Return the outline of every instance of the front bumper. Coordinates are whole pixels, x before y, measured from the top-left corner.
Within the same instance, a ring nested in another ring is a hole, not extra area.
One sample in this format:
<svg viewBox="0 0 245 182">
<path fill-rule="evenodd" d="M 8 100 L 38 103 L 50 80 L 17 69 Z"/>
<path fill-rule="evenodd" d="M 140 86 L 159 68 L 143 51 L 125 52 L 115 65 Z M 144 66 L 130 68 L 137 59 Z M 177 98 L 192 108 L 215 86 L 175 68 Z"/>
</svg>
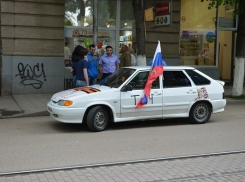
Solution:
<svg viewBox="0 0 245 182">
<path fill-rule="evenodd" d="M 53 105 L 50 101 L 47 105 L 47 109 L 50 114 L 51 117 L 56 120 L 65 123 L 82 123 L 83 119 L 86 109 L 87 108 L 76 108 L 64 107 Z"/>
</svg>

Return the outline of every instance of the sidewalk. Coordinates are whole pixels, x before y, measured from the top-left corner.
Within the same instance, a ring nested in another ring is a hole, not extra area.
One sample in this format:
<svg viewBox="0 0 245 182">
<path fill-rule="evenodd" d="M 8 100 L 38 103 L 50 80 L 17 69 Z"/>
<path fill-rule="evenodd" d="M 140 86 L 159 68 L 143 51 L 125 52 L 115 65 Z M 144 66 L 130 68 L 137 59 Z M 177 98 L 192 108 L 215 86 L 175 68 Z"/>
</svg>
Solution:
<svg viewBox="0 0 245 182">
<path fill-rule="evenodd" d="M 8 175 L 0 173 L 0 182 L 67 182 L 149 182 L 153 181 L 164 182 L 227 182 L 245 182 L 245 153 L 241 151 L 240 153 L 231 153 L 214 155 L 190 157 L 181 157 L 173 159 L 165 159 L 153 161 L 131 162 L 123 164 L 92 166 L 88 166 L 80 167 L 76 166 L 64 169 L 56 169 L 33 171 L 14 172 Z"/>
<path fill-rule="evenodd" d="M 50 99 L 53 94 L 53 93 L 49 94 L 35 94 L 17 95 L 0 97 L 0 118 L 24 117 L 31 116 L 48 116 L 49 114 L 47 110 L 46 106 Z M 227 102 L 227 104 L 234 104 L 234 103 L 238 104 L 245 103 L 245 99 L 240 99 L 240 100 L 228 98 L 226 96 Z M 231 95 L 232 91 L 232 85 L 228 85 L 224 87 L 225 91 L 225 96 Z M 244 96 L 245 94 L 245 87 L 244 89 Z"/>
</svg>

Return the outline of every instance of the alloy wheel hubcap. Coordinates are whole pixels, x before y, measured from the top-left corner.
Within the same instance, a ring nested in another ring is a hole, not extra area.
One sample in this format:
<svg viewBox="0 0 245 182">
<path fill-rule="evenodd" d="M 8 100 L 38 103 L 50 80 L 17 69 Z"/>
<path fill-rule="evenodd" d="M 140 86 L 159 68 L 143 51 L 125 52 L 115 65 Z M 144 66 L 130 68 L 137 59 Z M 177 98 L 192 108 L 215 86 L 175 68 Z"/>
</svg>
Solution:
<svg viewBox="0 0 245 182">
<path fill-rule="evenodd" d="M 105 124 L 106 116 L 105 112 L 101 111 L 99 111 L 96 115 L 95 119 L 96 123 L 96 126 L 101 127 Z"/>
<path fill-rule="evenodd" d="M 198 119 L 203 119 L 207 116 L 208 112 L 206 107 L 202 105 L 198 105 L 195 110 L 195 117 Z"/>
</svg>

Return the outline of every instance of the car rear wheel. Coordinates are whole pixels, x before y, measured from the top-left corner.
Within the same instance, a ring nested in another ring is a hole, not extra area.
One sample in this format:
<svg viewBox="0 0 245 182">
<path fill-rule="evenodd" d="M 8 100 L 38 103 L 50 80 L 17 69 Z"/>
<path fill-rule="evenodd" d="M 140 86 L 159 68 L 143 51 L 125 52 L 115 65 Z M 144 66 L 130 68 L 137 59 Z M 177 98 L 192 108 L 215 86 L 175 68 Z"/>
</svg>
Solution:
<svg viewBox="0 0 245 182">
<path fill-rule="evenodd" d="M 211 115 L 211 108 L 209 104 L 204 102 L 197 102 L 197 103 L 193 105 L 190 111 L 190 112 L 189 116 L 192 122 L 192 123 L 203 124 L 205 123 L 210 119 Z"/>
<path fill-rule="evenodd" d="M 102 131 L 106 129 L 109 123 L 108 111 L 103 107 L 101 106 L 96 106 L 89 110 L 87 117 L 87 125 L 90 130 L 95 131 Z"/>
</svg>

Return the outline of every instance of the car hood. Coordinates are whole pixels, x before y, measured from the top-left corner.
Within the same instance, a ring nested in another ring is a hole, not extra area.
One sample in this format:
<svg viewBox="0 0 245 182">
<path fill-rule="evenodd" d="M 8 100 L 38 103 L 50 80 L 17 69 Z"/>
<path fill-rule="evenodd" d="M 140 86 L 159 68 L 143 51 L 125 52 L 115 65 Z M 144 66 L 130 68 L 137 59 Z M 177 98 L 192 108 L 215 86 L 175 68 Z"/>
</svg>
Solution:
<svg viewBox="0 0 245 182">
<path fill-rule="evenodd" d="M 116 88 L 107 87 L 109 86 L 97 85 L 92 85 L 94 86 L 81 87 L 72 89 L 59 92 L 53 95 L 51 99 L 52 101 L 57 102 L 60 100 L 65 100 L 70 99 L 81 96 L 86 96 L 92 94 L 97 94 L 103 92 L 107 92 Z"/>
</svg>

